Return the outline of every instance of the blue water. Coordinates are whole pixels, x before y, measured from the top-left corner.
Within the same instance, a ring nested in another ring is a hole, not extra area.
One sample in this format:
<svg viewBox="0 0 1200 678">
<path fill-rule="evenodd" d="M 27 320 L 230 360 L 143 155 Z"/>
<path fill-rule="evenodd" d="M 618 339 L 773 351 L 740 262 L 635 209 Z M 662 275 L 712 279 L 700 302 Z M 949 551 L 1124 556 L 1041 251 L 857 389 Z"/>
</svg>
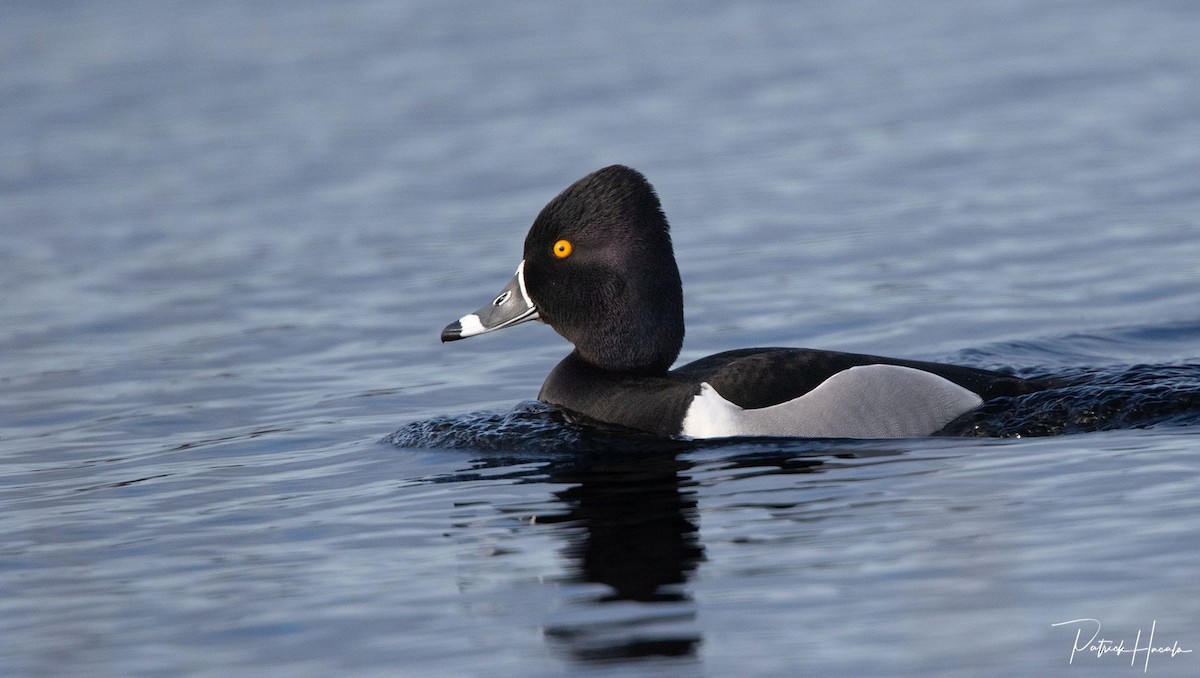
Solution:
<svg viewBox="0 0 1200 678">
<path fill-rule="evenodd" d="M 1200 8 L 1185 2 L 833 3 L 226 2 L 5 3 L 0 21 L 0 675 L 711 675 L 1199 675 L 1200 667 L 1200 263 Z M 578 426 L 530 399 L 567 347 L 549 328 L 530 325 L 443 346 L 439 329 L 491 298 L 516 267 L 525 230 L 543 203 L 576 178 L 614 161 L 637 167 L 656 185 L 672 224 L 689 323 L 682 361 L 741 346 L 795 345 L 937 360 L 1071 378 L 1071 386 L 981 412 L 955 436 L 899 441 L 652 441 Z M 1191 650 L 1174 654 L 1070 652 L 1093 618 L 1106 639 Z"/>
</svg>

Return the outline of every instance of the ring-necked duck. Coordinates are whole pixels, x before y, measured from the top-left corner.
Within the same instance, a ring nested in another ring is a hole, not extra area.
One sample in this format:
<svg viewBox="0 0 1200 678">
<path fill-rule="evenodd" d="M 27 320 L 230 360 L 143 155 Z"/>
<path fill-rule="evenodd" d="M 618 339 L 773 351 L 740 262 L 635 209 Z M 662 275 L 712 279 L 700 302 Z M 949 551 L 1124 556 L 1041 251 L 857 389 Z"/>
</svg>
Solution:
<svg viewBox="0 0 1200 678">
<path fill-rule="evenodd" d="M 549 373 L 538 398 L 593 419 L 667 436 L 680 434 L 696 438 L 740 436 L 849 437 L 864 438 L 927 436 L 991 398 L 1038 390 L 1038 384 L 1000 373 L 967 367 L 836 352 L 789 348 L 751 348 L 718 353 L 670 371 L 681 349 L 684 333 L 682 288 L 665 217 L 653 188 L 639 172 L 616 164 L 597 171 L 572 184 L 544 207 L 525 238 L 524 255 L 512 280 L 491 303 L 444 328 L 440 339 L 452 341 L 533 320 L 545 321 L 576 348 Z"/>
</svg>

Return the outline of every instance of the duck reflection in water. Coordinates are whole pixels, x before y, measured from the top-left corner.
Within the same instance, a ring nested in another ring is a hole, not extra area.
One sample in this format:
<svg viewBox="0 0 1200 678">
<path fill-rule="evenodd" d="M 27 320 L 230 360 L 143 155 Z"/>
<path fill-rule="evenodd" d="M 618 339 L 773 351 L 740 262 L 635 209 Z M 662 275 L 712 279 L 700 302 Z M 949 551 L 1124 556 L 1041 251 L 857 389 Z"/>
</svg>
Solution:
<svg viewBox="0 0 1200 678">
<path fill-rule="evenodd" d="M 575 609 L 543 627 L 548 639 L 562 644 L 573 660 L 609 662 L 654 657 L 693 657 L 702 641 L 694 602 L 686 584 L 706 555 L 700 539 L 696 483 L 689 474 L 693 464 L 674 451 L 643 452 L 622 454 L 600 453 L 587 455 L 555 470 L 552 480 L 572 485 L 556 494 L 568 510 L 545 521 L 561 525 L 569 541 L 563 552 L 570 562 L 570 582 L 603 584 L 605 591 L 583 602 L 585 609 Z M 810 473 L 821 469 L 830 457 L 812 458 L 750 444 L 748 453 L 728 459 L 731 468 L 750 467 L 769 473 Z"/>
<path fill-rule="evenodd" d="M 557 470 L 553 479 L 572 486 L 555 494 L 567 508 L 566 512 L 544 520 L 562 525 L 569 541 L 563 551 L 571 565 L 570 582 L 603 584 L 606 591 L 586 601 L 587 610 L 571 619 L 559 619 L 545 626 L 546 637 L 563 644 L 574 660 L 607 661 L 657 656 L 680 657 L 694 654 L 700 642 L 692 600 L 684 585 L 705 556 L 698 534 L 697 501 L 686 472 L 691 466 L 669 450 L 648 454 L 587 455 Z M 603 614 L 595 614 L 597 605 L 606 607 Z"/>
</svg>

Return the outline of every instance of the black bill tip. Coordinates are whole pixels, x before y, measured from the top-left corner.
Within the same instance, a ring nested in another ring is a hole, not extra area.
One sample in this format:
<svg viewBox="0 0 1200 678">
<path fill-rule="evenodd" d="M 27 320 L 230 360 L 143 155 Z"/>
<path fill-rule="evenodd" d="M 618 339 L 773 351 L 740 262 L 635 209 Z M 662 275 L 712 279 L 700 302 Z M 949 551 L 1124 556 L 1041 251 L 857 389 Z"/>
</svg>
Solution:
<svg viewBox="0 0 1200 678">
<path fill-rule="evenodd" d="M 441 333 L 440 337 L 442 342 L 446 342 L 455 341 L 463 338 L 462 331 L 462 326 L 459 321 L 455 321 L 444 328 Z"/>
</svg>

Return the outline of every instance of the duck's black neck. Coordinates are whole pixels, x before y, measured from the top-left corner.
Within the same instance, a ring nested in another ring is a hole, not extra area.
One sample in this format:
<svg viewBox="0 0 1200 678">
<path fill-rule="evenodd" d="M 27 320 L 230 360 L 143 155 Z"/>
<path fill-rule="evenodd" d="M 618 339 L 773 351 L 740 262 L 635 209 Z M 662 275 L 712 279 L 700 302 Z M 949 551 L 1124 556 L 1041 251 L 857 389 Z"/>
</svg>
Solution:
<svg viewBox="0 0 1200 678">
<path fill-rule="evenodd" d="M 576 345 L 575 355 L 581 360 L 603 370 L 634 374 L 662 374 L 667 372 L 678 356 L 682 347 L 684 332 L 682 294 L 677 270 L 672 265 L 669 271 L 659 270 L 655 279 L 627 280 L 615 286 L 624 288 L 610 291 L 617 301 L 610 300 L 592 320 L 592 327 L 568 337 Z"/>
</svg>

